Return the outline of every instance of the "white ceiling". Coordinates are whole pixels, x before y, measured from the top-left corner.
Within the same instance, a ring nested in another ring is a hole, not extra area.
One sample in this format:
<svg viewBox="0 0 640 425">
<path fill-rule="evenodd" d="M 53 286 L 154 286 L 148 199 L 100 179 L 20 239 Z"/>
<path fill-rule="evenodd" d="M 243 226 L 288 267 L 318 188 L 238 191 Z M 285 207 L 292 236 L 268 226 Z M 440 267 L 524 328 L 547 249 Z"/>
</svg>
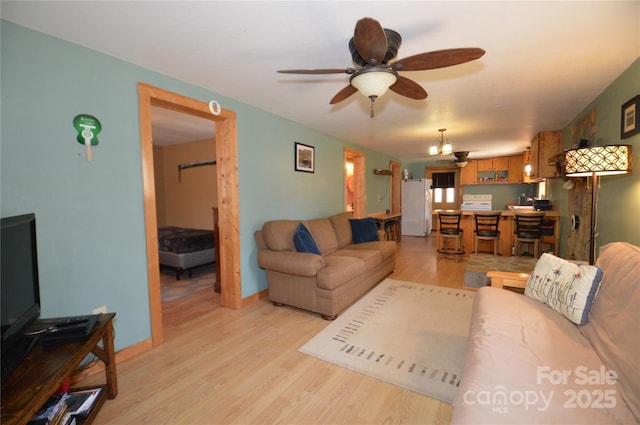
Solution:
<svg viewBox="0 0 640 425">
<path fill-rule="evenodd" d="M 128 2 L 69 1 L 23 2 L 1 1 L 2 18 L 212 90 L 334 136 L 409 161 L 424 160 L 429 145 L 440 137 L 439 128 L 448 128 L 446 134 L 456 151 L 469 150 L 474 158 L 523 152 L 536 132 L 563 128 L 640 55 L 640 1 L 497 1 L 367 1 L 266 1 Z M 389 92 L 375 102 L 376 118 L 369 118 L 369 100 L 357 94 L 334 106 L 328 101 L 349 82 L 346 74 L 318 75 L 290 75 L 276 73 L 277 69 L 354 67 L 347 45 L 358 19 L 367 16 L 377 19 L 384 27 L 398 31 L 403 39 L 397 59 L 428 51 L 462 47 L 481 47 L 487 52 L 480 60 L 444 69 L 400 73 L 420 84 L 430 94 L 426 100 L 411 100 Z"/>
</svg>

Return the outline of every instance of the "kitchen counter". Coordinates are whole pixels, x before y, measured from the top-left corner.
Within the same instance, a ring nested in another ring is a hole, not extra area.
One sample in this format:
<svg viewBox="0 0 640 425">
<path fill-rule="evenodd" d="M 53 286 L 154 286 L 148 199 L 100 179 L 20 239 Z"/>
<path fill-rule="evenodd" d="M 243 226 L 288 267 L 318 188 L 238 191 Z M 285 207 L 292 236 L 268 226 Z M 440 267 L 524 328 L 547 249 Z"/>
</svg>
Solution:
<svg viewBox="0 0 640 425">
<path fill-rule="evenodd" d="M 500 220 L 499 229 L 501 233 L 498 253 L 503 256 L 511 256 L 514 239 L 515 222 L 514 217 L 518 210 L 501 210 L 502 215 Z M 551 252 L 555 255 L 558 255 L 559 225 L 560 212 L 552 210 L 550 211 L 544 211 L 546 224 L 554 228 L 549 230 L 551 234 L 542 236 L 541 252 Z M 463 231 L 463 245 L 465 252 L 464 256 L 467 257 L 472 253 L 475 247 L 474 236 L 475 224 L 474 217 L 474 211 L 462 211 L 461 227 Z M 480 240 L 479 247 L 479 253 L 493 253 L 492 242 L 488 241 Z M 434 232 L 439 227 L 438 218 L 438 210 L 432 210 Z"/>
</svg>

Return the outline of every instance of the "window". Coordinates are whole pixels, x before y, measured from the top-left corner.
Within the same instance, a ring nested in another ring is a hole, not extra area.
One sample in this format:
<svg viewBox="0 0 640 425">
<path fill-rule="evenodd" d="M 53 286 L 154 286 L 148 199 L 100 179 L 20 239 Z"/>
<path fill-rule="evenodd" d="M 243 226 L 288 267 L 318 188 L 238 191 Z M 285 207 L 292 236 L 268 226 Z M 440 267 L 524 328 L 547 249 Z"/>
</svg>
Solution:
<svg viewBox="0 0 640 425">
<path fill-rule="evenodd" d="M 455 185 L 456 181 L 456 171 L 443 170 L 441 171 L 434 171 L 431 173 L 433 193 L 433 209 L 457 209 L 458 207 L 457 193 Z"/>
<path fill-rule="evenodd" d="M 434 188 L 434 201 L 437 203 L 455 203 L 455 188 L 445 188 L 447 189 L 439 188 Z"/>
</svg>

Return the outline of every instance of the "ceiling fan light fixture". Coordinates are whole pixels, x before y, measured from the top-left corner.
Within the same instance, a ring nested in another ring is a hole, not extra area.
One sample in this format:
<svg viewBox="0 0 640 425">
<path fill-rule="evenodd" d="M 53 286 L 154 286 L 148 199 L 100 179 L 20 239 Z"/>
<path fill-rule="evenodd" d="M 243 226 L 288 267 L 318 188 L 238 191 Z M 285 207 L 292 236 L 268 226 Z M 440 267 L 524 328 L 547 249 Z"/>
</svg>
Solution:
<svg viewBox="0 0 640 425">
<path fill-rule="evenodd" d="M 369 99 L 375 99 L 385 94 L 389 87 L 397 81 L 398 76 L 393 70 L 380 68 L 370 69 L 366 68 L 357 72 L 350 77 L 350 83 L 365 97 Z"/>
<path fill-rule="evenodd" d="M 438 147 L 436 145 L 432 145 L 429 149 L 429 155 L 438 155 L 439 151 Z"/>
</svg>

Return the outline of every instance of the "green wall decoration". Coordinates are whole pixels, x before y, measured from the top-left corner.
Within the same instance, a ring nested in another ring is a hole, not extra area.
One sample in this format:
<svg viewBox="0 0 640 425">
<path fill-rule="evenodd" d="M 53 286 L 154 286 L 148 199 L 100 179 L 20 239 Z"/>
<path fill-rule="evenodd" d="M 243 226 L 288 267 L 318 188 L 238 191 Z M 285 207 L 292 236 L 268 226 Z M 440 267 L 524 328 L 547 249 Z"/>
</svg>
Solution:
<svg viewBox="0 0 640 425">
<path fill-rule="evenodd" d="M 102 131 L 102 125 L 98 119 L 88 114 L 79 114 L 73 118 L 73 125 L 76 130 L 77 134 L 76 138 L 77 142 L 86 146 L 86 151 L 87 159 L 90 163 L 92 159 L 91 150 L 91 145 L 95 146 L 99 143 L 97 135 Z"/>
</svg>

